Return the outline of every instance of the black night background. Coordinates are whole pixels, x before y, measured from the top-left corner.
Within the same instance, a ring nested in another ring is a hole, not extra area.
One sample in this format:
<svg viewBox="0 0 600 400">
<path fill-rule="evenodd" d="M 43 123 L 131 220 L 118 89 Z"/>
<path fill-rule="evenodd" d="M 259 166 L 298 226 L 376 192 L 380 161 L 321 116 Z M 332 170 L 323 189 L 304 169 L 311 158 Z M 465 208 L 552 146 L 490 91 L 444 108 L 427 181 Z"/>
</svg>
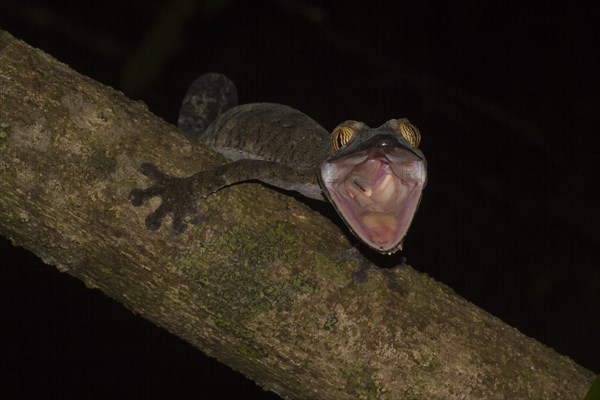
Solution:
<svg viewBox="0 0 600 400">
<path fill-rule="evenodd" d="M 128 0 L 99 2 L 24 0 L 0 3 L 0 28 L 44 51 L 83 74 L 146 103 L 153 113 L 174 124 L 182 97 L 190 83 L 204 71 L 225 72 L 237 85 L 241 102 L 276 101 L 300 109 L 330 130 L 343 120 L 356 119 L 375 127 L 391 118 L 407 117 L 422 131 L 422 149 L 429 162 L 429 181 L 403 253 L 410 265 L 451 287 L 461 296 L 514 327 L 598 374 L 600 370 L 600 241 L 598 129 L 600 125 L 600 42 L 595 26 L 600 15 L 596 2 L 440 2 L 430 1 L 375 2 L 288 0 L 176 0 L 168 2 Z M 0 237 L 0 338 L 3 350 L 0 359 L 0 396 L 4 398 L 175 398 L 279 398 L 153 324 L 137 316 L 98 291 L 44 263 L 34 255 Z"/>
</svg>

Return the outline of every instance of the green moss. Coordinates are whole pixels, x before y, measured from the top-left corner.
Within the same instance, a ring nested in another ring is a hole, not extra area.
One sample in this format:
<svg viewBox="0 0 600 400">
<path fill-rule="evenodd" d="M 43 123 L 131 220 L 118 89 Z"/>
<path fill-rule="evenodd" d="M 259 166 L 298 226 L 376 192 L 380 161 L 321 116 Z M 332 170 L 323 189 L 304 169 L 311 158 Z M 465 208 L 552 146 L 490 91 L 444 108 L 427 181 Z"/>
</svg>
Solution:
<svg viewBox="0 0 600 400">
<path fill-rule="evenodd" d="M 177 271 L 185 280 L 190 294 L 203 299 L 209 313 L 213 318 L 216 324 L 240 340 L 240 352 L 252 357 L 263 357 L 267 355 L 255 346 L 252 332 L 246 328 L 247 322 L 260 314 L 270 310 L 288 309 L 299 295 L 314 292 L 317 288 L 316 283 L 308 278 L 304 271 L 289 272 L 285 265 L 298 261 L 299 255 L 294 246 L 297 239 L 295 227 L 289 223 L 279 222 L 271 225 L 264 229 L 259 229 L 255 226 L 237 226 L 209 241 L 202 243 L 192 239 L 190 249 L 179 257 L 177 264 Z"/>
<path fill-rule="evenodd" d="M 327 318 L 326 322 L 324 323 L 323 328 L 326 330 L 332 330 L 335 325 L 337 324 L 338 320 L 336 316 L 334 315 L 329 315 Z"/>
<path fill-rule="evenodd" d="M 341 266 L 339 262 L 333 259 L 328 255 L 323 253 L 317 252 L 314 257 L 316 273 L 324 277 L 329 281 L 333 280 L 340 287 L 348 285 L 352 280 L 351 276 L 348 272 L 348 269 Z"/>
<path fill-rule="evenodd" d="M 0 143 L 7 139 L 10 133 L 11 128 L 9 124 L 4 122 L 0 122 Z"/>
<path fill-rule="evenodd" d="M 178 293 L 180 301 L 187 302 L 188 298 L 188 291 L 184 288 L 179 288 Z"/>
<path fill-rule="evenodd" d="M 262 350 L 261 350 L 257 348 L 246 344 L 247 343 L 242 343 L 240 347 L 240 351 L 243 355 L 244 354 L 250 358 L 256 358 L 254 359 L 262 358 L 266 357 L 268 354 Z"/>
<path fill-rule="evenodd" d="M 377 384 L 373 378 L 373 371 L 366 369 L 360 361 L 355 361 L 344 366 L 343 371 L 344 378 L 352 391 L 356 394 L 357 398 L 370 400 L 379 398 L 381 392 Z"/>
</svg>

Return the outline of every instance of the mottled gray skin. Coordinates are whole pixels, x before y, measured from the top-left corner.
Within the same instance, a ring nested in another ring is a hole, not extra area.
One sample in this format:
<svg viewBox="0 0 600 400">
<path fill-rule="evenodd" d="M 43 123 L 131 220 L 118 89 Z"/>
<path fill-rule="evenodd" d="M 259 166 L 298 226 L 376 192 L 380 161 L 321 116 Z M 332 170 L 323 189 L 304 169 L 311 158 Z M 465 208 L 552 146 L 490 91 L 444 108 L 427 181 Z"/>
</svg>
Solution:
<svg viewBox="0 0 600 400">
<path fill-rule="evenodd" d="M 167 214 L 173 213 L 173 228 L 178 232 L 183 232 L 187 226 L 182 220 L 187 216 L 197 217 L 197 205 L 200 200 L 226 186 L 243 181 L 256 180 L 288 190 L 296 191 L 309 198 L 325 200 L 317 179 L 317 169 L 323 153 L 329 142 L 329 133 L 311 118 L 297 110 L 280 104 L 262 103 L 247 104 L 230 108 L 238 100 L 234 85 L 221 74 L 206 74 L 197 79 L 186 94 L 179 117 L 179 127 L 188 134 L 223 154 L 234 161 L 211 171 L 203 171 L 186 178 L 173 177 L 162 173 L 155 165 L 148 163 L 142 165 L 141 172 L 156 181 L 148 189 L 134 189 L 129 196 L 133 206 L 142 205 L 147 199 L 158 196 L 162 198 L 162 204 L 146 218 L 146 226 L 153 230 L 158 229 Z M 192 223 L 197 222 L 199 218 L 192 218 Z"/>
<path fill-rule="evenodd" d="M 212 123 L 200 140 L 216 150 L 234 160 L 245 158 L 259 159 L 272 161 L 300 169 L 315 171 L 323 157 L 323 150 L 329 144 L 330 134 L 315 121 L 300 111 L 284 105 L 268 103 L 254 103 L 238 106 L 228 111 Z"/>
</svg>

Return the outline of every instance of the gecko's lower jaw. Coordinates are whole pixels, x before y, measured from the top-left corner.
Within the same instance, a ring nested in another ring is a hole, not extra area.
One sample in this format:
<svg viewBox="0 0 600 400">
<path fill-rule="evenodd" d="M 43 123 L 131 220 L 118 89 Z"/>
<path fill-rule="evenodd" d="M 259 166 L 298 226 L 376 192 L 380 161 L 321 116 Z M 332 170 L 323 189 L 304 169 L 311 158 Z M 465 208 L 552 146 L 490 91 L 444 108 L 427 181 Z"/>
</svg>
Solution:
<svg viewBox="0 0 600 400">
<path fill-rule="evenodd" d="M 329 197 L 340 215 L 355 234 L 370 247 L 382 253 L 390 254 L 400 249 L 419 203 L 426 178 L 425 162 L 410 151 L 397 147 L 362 152 L 324 163 L 321 168 L 321 179 Z"/>
</svg>

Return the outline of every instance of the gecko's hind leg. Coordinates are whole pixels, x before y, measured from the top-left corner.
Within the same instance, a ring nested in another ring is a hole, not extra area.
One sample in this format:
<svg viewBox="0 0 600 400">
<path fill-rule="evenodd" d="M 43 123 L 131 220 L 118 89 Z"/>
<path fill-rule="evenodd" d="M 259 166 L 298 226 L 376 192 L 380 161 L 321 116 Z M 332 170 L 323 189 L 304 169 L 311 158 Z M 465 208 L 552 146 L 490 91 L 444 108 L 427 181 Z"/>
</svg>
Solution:
<svg viewBox="0 0 600 400">
<path fill-rule="evenodd" d="M 236 106 L 238 102 L 237 91 L 233 82 L 223 74 L 213 73 L 205 73 L 195 80 L 189 88 L 183 100 L 180 110 L 178 120 L 178 128 L 186 133 L 190 136 L 197 139 L 202 135 L 210 124 L 220 115 L 229 109 Z"/>
</svg>

